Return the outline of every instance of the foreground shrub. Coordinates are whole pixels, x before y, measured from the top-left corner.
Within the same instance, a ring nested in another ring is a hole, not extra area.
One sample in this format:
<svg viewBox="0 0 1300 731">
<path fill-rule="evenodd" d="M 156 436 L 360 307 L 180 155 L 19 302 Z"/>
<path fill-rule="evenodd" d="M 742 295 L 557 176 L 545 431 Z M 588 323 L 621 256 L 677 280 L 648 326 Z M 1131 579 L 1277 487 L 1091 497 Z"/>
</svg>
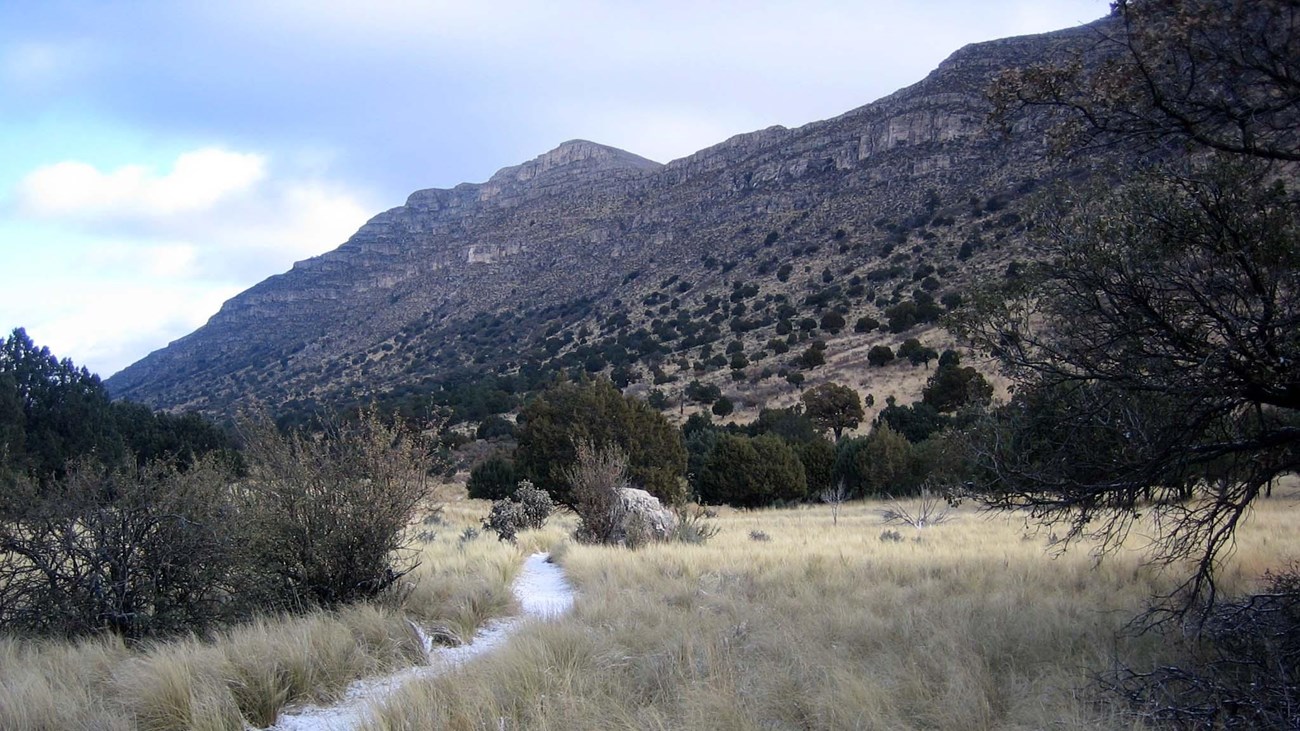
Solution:
<svg viewBox="0 0 1300 731">
<path fill-rule="evenodd" d="M 697 505 L 690 507 L 683 506 L 675 511 L 677 518 L 677 525 L 672 537 L 674 541 L 693 544 L 701 544 L 716 536 L 720 531 L 720 527 L 709 521 L 712 515 L 706 508 Z"/>
<path fill-rule="evenodd" d="M 617 448 L 599 448 L 586 441 L 576 444 L 576 462 L 565 472 L 573 507 L 580 521 L 575 537 L 581 542 L 611 544 L 619 542 L 623 529 L 625 514 L 618 490 L 628 486 L 627 457 Z"/>
<path fill-rule="evenodd" d="M 109 468 L 89 462 L 72 463 L 63 479 L 41 487 L 33 481 L 20 480 L 11 485 L 0 521 L 0 626 L 27 632 L 69 635 L 108 631 L 130 638 L 187 630 L 198 630 L 242 612 L 248 580 L 240 522 L 232 519 L 235 508 L 228 489 L 229 475 L 220 463 L 204 458 L 183 472 L 171 464 L 157 463 L 138 470 L 132 463 Z"/>
<path fill-rule="evenodd" d="M 530 481 L 525 480 L 520 482 L 513 499 L 520 505 L 523 528 L 538 529 L 544 527 L 546 521 L 554 510 L 555 504 L 547 493 L 533 485 Z"/>
<path fill-rule="evenodd" d="M 323 434 L 314 437 L 298 433 L 282 434 L 263 416 L 242 425 L 250 476 L 243 488 L 247 521 L 252 531 L 251 546 L 268 577 L 273 599 L 294 606 L 331 606 L 376 596 L 416 566 L 406 529 L 429 497 L 432 484 L 430 475 L 436 466 L 427 443 L 401 425 L 386 424 L 372 410 L 347 423 L 328 425 Z"/>
</svg>

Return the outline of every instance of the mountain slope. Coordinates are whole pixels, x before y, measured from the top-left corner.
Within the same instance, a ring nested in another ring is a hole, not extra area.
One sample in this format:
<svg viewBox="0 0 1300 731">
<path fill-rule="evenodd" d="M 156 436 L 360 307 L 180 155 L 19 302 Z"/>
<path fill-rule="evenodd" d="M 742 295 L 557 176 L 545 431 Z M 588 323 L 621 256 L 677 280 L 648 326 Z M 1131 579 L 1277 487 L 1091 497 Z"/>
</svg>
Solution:
<svg viewBox="0 0 1300 731">
<path fill-rule="evenodd" d="M 775 127 L 739 136 L 665 165 L 591 142 L 572 140 L 522 165 L 503 169 L 483 183 L 415 192 L 404 205 L 377 215 L 337 250 L 302 262 L 231 299 L 206 325 L 107 380 L 114 395 L 162 407 L 224 413 L 254 398 L 290 408 L 432 392 L 494 373 L 513 374 L 528 387 L 559 371 L 621 369 L 620 380 L 712 379 L 755 401 L 783 388 L 780 374 L 821 372 L 792 358 L 820 337 L 833 361 L 845 365 L 867 343 L 896 342 L 914 331 L 852 333 L 852 323 L 909 302 L 922 306 L 921 328 L 934 319 L 935 301 L 960 292 L 975 278 L 999 271 L 1018 253 L 1020 200 L 1047 176 L 1044 129 L 1028 123 L 1006 135 L 988 126 L 984 90 L 999 71 L 1033 61 L 1088 54 L 1097 24 L 1053 33 L 975 44 L 959 50 L 920 83 L 838 117 L 792 129 Z M 740 367 L 712 351 L 724 338 L 749 361 Z M 848 321 L 848 328 L 823 327 L 822 317 L 833 309 Z"/>
</svg>

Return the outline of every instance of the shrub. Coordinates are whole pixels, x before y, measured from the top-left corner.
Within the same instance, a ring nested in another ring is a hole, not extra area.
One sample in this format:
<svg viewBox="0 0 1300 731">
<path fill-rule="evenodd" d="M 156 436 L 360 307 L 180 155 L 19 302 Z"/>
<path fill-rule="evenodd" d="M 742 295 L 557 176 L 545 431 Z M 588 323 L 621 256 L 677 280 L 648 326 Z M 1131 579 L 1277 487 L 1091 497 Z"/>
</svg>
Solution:
<svg viewBox="0 0 1300 731">
<path fill-rule="evenodd" d="M 834 465 L 836 457 L 836 449 L 832 443 L 822 438 L 817 438 L 812 440 L 794 445 L 795 450 L 803 467 L 809 494 L 819 494 L 830 488 L 834 478 Z"/>
<path fill-rule="evenodd" d="M 834 467 L 834 481 L 843 483 L 854 497 L 904 494 L 914 491 L 915 487 L 912 483 L 913 469 L 913 453 L 911 443 L 885 425 L 877 426 L 866 438 L 848 439 L 840 443 Z"/>
<path fill-rule="evenodd" d="M 874 366 L 882 367 L 893 361 L 895 357 L 893 350 L 888 346 L 884 345 L 875 345 L 868 352 L 868 362 Z"/>
<path fill-rule="evenodd" d="M 10 485 L 0 530 L 0 625 L 21 631 L 67 635 L 109 631 L 129 638 L 203 629 L 242 610 L 249 577 L 240 522 L 229 519 L 235 508 L 229 489 L 230 474 L 212 460 L 201 460 L 182 473 L 170 464 L 156 463 L 141 469 L 126 464 L 107 469 L 89 462 L 72 463 L 63 479 L 41 489 L 26 478 Z"/>
<path fill-rule="evenodd" d="M 845 325 L 845 319 L 841 314 L 833 310 L 824 313 L 820 321 L 820 328 L 825 331 L 833 333 L 838 333 Z"/>
<path fill-rule="evenodd" d="M 922 442 L 946 426 L 949 420 L 931 406 L 919 401 L 908 406 L 902 406 L 892 403 L 888 404 L 877 416 L 877 423 L 887 425 L 914 444 Z"/>
<path fill-rule="evenodd" d="M 697 505 L 689 508 L 683 507 L 676 510 L 677 524 L 672 540 L 676 542 L 695 544 L 702 544 L 718 534 L 721 528 L 706 521 L 713 516 L 706 508 Z"/>
<path fill-rule="evenodd" d="M 493 531 L 497 534 L 498 540 L 515 543 L 518 531 L 522 528 L 523 517 L 520 504 L 511 500 L 498 500 L 493 503 L 489 514 L 483 523 L 484 529 Z"/>
<path fill-rule="evenodd" d="M 758 507 L 778 501 L 799 500 L 807 494 L 807 484 L 802 465 L 794 451 L 781 439 L 771 436 L 749 438 L 722 434 L 705 463 L 698 481 L 701 500 L 713 503 L 725 503 L 742 507 Z"/>
<path fill-rule="evenodd" d="M 797 364 L 803 368 L 808 369 L 818 367 L 825 364 L 826 360 L 823 351 L 815 347 L 809 347 L 801 354 L 797 360 Z"/>
<path fill-rule="evenodd" d="M 854 327 L 854 331 L 858 333 L 865 333 L 873 331 L 880 327 L 879 321 L 875 318 L 868 316 L 862 316 L 856 321 Z"/>
<path fill-rule="evenodd" d="M 481 421 L 476 431 L 476 438 L 484 440 L 505 437 L 513 437 L 514 433 L 514 425 L 508 420 L 499 415 L 490 415 Z"/>
<path fill-rule="evenodd" d="M 491 500 L 498 500 L 507 498 L 516 489 L 517 479 L 513 462 L 501 455 L 493 455 L 472 469 L 467 484 L 469 498 Z"/>
<path fill-rule="evenodd" d="M 722 417 L 730 415 L 734 410 L 734 404 L 728 397 L 720 397 L 713 405 L 711 409 L 712 413 L 717 416 Z"/>
<path fill-rule="evenodd" d="M 653 408 L 661 410 L 668 408 L 669 402 L 667 394 L 662 389 L 651 389 L 647 395 L 647 403 Z"/>
<path fill-rule="evenodd" d="M 579 524 L 574 537 L 582 543 L 613 544 L 620 540 L 624 521 L 624 511 L 618 490 L 628 486 L 628 459 L 618 447 L 599 448 L 589 441 L 582 441 L 575 446 L 576 460 L 564 473 L 572 500 L 572 506 L 579 518 Z"/>
<path fill-rule="evenodd" d="M 614 448 L 626 457 L 628 477 L 664 502 L 674 504 L 685 498 L 682 477 L 685 473 L 686 457 L 680 434 L 661 413 L 642 401 L 622 394 L 606 380 L 580 384 L 565 383 L 551 388 L 526 405 L 521 414 L 522 425 L 517 432 L 516 466 L 519 472 L 562 504 L 572 505 L 571 488 L 566 472 L 577 460 L 575 444 L 584 441 L 601 448 Z"/>
<path fill-rule="evenodd" d="M 721 391 L 719 387 L 714 384 L 705 384 L 695 380 L 686 386 L 684 393 L 687 398 L 693 401 L 704 404 L 711 404 L 721 397 Z"/>
<path fill-rule="evenodd" d="M 525 480 L 520 482 L 513 498 L 521 507 L 522 527 L 532 529 L 539 529 L 544 527 L 546 521 L 554 510 L 554 503 L 548 494 L 534 486 L 530 481 Z"/>
<path fill-rule="evenodd" d="M 1186 661 L 1142 672 L 1123 667 L 1106 679 L 1106 685 L 1155 721 L 1179 728 L 1295 728 L 1300 698 L 1300 567 L 1293 565 L 1282 572 L 1266 574 L 1262 593 L 1237 599 L 1222 600 L 1199 616 L 1199 627 L 1176 628 L 1169 640 L 1185 651 Z"/>
<path fill-rule="evenodd" d="M 262 568 L 272 576 L 270 589 L 288 606 L 331 606 L 376 596 L 418 565 L 405 533 L 417 510 L 427 503 L 432 485 L 430 475 L 437 466 L 426 441 L 399 424 L 385 424 L 373 409 L 344 424 L 329 424 L 321 435 L 280 434 L 264 415 L 242 423 L 249 474 L 243 488 L 249 527 L 252 531 L 251 546 Z"/>
<path fill-rule="evenodd" d="M 963 367 L 951 361 L 948 365 L 941 364 L 928 381 L 923 391 L 923 402 L 941 413 L 956 411 L 965 405 L 986 406 L 990 403 L 993 392 L 992 387 L 982 375 L 972 367 Z"/>
<path fill-rule="evenodd" d="M 525 480 L 520 482 L 512 498 L 495 501 L 488 516 L 483 523 L 483 527 L 497 533 L 499 540 L 515 542 L 518 532 L 527 529 L 541 529 L 554 509 L 554 504 L 549 495 L 536 487 L 529 481 Z"/>
</svg>

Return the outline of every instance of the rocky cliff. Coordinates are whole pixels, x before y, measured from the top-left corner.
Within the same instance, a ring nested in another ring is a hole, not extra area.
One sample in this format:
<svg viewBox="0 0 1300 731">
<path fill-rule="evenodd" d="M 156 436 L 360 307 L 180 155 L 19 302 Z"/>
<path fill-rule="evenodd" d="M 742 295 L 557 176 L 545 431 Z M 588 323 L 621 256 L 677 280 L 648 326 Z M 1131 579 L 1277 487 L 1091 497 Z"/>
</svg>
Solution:
<svg viewBox="0 0 1300 731">
<path fill-rule="evenodd" d="M 985 90 L 998 71 L 1049 57 L 1088 56 L 1095 26 L 971 45 L 953 54 L 923 81 L 838 117 L 792 129 L 776 127 L 741 135 L 665 165 L 592 142 L 571 140 L 525 164 L 503 169 L 484 183 L 417 191 L 403 205 L 375 216 L 337 250 L 305 261 L 231 299 L 205 326 L 108 379 L 113 394 L 159 407 L 224 412 L 255 398 L 277 405 L 340 402 L 441 387 L 447 377 L 623 367 L 634 381 L 728 377 L 711 353 L 711 342 L 736 339 L 753 364 L 730 371 L 733 383 L 755 387 L 796 367 L 763 346 L 772 340 L 829 339 L 835 347 L 853 348 L 863 339 L 902 336 L 904 331 L 856 333 L 792 325 L 834 309 L 850 322 L 884 315 L 901 302 L 959 293 L 973 278 L 1000 270 L 1015 253 L 1023 196 L 1057 171 L 1046 163 L 1044 129 L 1027 122 L 1008 134 L 989 125 Z"/>
</svg>

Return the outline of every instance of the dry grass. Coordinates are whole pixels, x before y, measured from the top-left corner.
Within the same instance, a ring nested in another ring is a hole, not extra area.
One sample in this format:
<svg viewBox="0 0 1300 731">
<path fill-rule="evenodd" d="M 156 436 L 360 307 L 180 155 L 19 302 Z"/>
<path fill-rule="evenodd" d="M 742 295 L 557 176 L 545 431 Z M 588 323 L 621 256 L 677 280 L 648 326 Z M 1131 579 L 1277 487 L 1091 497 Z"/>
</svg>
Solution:
<svg viewBox="0 0 1300 731">
<path fill-rule="evenodd" d="M 845 506 L 835 527 L 827 506 L 779 511 L 723 512 L 723 533 L 706 545 L 656 545 L 636 552 L 595 546 L 566 545 L 561 561 L 581 591 L 575 612 L 564 620 L 524 630 L 508 648 L 456 673 L 409 687 L 390 701 L 374 729 L 864 729 L 1133 729 L 1141 726 L 1087 690 L 1092 674 L 1106 669 L 1117 653 L 1136 664 L 1165 660 L 1168 649 L 1153 636 L 1116 640 L 1116 633 L 1169 579 L 1141 566 L 1136 550 L 1115 555 L 1098 565 L 1084 545 L 1054 558 L 1044 536 L 1029 534 L 1013 516 L 985 516 L 963 508 L 950 523 L 921 530 L 902 528 L 902 542 L 881 541 L 880 503 Z M 1249 590 L 1249 578 L 1300 553 L 1295 497 L 1264 501 L 1243 534 L 1226 579 L 1232 590 Z M 764 532 L 771 540 L 753 541 L 750 532 Z"/>
<path fill-rule="evenodd" d="M 209 637 L 130 648 L 110 639 L 67 643 L 0 639 L 0 729 L 128 729 L 242 729 L 244 721 L 267 726 L 287 703 L 334 698 L 352 679 L 420 660 L 409 617 L 464 638 L 488 617 L 516 610 L 507 587 L 525 554 L 550 548 L 582 592 L 572 616 L 524 629 L 509 646 L 447 676 L 408 687 L 387 705 L 377 729 L 774 729 L 799 728 L 1132 729 L 1140 726 L 1086 691 L 1091 674 L 1107 668 L 1116 651 L 1136 664 L 1166 660 L 1167 648 L 1153 637 L 1116 640 L 1116 630 L 1170 580 L 1140 566 L 1137 551 L 1114 556 L 1097 566 L 1084 545 L 1054 559 L 1044 536 L 1031 534 L 1012 516 L 986 517 L 964 507 L 950 523 L 923 529 L 898 528 L 903 541 L 882 541 L 881 503 L 845 504 L 834 526 L 829 505 L 776 511 L 722 511 L 720 534 L 705 545 L 659 544 L 636 551 L 565 543 L 574 519 L 560 515 L 546 530 L 526 532 L 515 547 L 486 535 L 464 542 L 460 534 L 487 513 L 484 501 L 450 500 L 440 523 L 418 527 L 436 533 L 406 591 L 379 603 L 301 617 L 267 618 Z M 1246 590 L 1261 572 L 1300 554 L 1300 486 L 1292 482 L 1255 511 L 1224 574 L 1229 589 Z"/>
<path fill-rule="evenodd" d="M 465 542 L 460 537 L 464 528 L 476 526 L 486 512 L 486 503 L 465 500 L 446 509 L 440 523 L 419 526 L 417 530 L 437 535 L 422 544 L 422 563 L 402 590 L 375 603 L 293 617 L 264 617 L 204 639 L 191 638 L 127 648 L 113 638 L 79 642 L 31 641 L 0 637 L 0 729 L 29 730 L 82 729 L 166 731 L 192 729 L 243 729 L 245 720 L 257 726 L 270 725 L 286 704 L 334 699 L 355 679 L 423 661 L 423 651 L 409 620 L 441 628 L 452 637 L 468 638 L 484 621 L 516 610 L 509 586 L 525 552 L 546 546 L 563 536 L 563 527 L 526 533 L 517 547 L 484 536 Z"/>
</svg>

